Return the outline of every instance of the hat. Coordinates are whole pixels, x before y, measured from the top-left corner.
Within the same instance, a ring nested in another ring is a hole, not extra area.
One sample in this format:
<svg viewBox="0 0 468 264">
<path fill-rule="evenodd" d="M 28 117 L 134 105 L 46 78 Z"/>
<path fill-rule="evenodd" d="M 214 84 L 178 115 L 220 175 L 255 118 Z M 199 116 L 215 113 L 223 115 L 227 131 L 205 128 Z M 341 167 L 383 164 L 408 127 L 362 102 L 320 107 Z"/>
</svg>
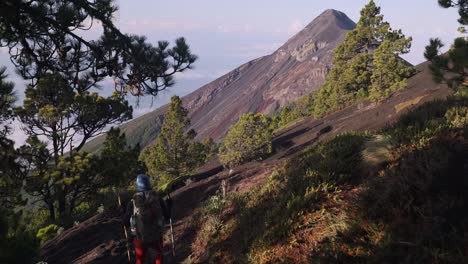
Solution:
<svg viewBox="0 0 468 264">
<path fill-rule="evenodd" d="M 136 185 L 137 192 L 138 191 L 146 191 L 151 190 L 151 186 L 150 179 L 147 175 L 141 174 L 137 176 Z"/>
</svg>

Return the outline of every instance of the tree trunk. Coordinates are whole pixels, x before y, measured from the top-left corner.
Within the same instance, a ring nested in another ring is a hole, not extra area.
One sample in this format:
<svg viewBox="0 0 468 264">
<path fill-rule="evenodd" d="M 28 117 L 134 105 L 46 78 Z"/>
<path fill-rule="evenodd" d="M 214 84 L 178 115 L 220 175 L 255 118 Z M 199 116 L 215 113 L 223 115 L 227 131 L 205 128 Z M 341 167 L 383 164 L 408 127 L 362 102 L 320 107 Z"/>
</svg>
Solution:
<svg viewBox="0 0 468 264">
<path fill-rule="evenodd" d="M 56 220 L 55 209 L 53 205 L 48 205 L 49 212 L 50 218 L 53 222 L 54 221 Z"/>
<path fill-rule="evenodd" d="M 63 184 L 57 185 L 56 198 L 58 204 L 58 208 L 59 217 L 62 217 L 66 212 L 66 198 L 65 193 L 63 189 L 64 188 Z"/>
<path fill-rule="evenodd" d="M 58 208 L 59 215 L 62 216 L 66 213 L 66 199 L 65 194 L 63 189 L 63 185 L 59 185 L 61 186 L 58 186 L 57 194 Z"/>
</svg>

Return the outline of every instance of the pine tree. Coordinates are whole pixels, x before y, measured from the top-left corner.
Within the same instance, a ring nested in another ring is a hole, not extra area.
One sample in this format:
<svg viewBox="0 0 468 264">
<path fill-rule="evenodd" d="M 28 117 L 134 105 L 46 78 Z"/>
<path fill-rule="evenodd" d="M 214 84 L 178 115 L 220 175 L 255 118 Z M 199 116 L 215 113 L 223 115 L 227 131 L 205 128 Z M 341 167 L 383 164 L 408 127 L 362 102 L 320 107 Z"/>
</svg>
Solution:
<svg viewBox="0 0 468 264">
<path fill-rule="evenodd" d="M 29 195 L 38 197 L 49 207 L 50 217 L 55 220 L 55 210 L 59 211 L 59 216 L 69 216 L 78 203 L 77 199 L 90 190 L 89 186 L 93 186 L 92 190 L 99 189 L 95 184 L 96 173 L 93 174 L 89 168 L 92 157 L 80 152 L 82 148 L 89 139 L 101 134 L 108 125 L 118 124 L 131 118 L 132 114 L 132 109 L 126 101 L 122 101 L 122 97 L 117 93 L 106 98 L 90 92 L 76 89 L 63 76 L 56 74 L 46 74 L 38 82 L 37 86 L 28 86 L 23 106 L 15 109 L 15 113 L 23 125 L 23 129 L 30 138 L 27 145 L 22 148 L 21 154 L 25 164 L 33 171 L 26 176 L 27 191 Z M 46 148 L 47 144 L 50 144 L 50 148 Z M 37 158 L 30 158 L 34 154 Z M 42 153 L 39 156 L 33 153 Z M 84 169 L 80 173 L 79 169 Z"/>
<path fill-rule="evenodd" d="M 98 159 L 99 167 L 95 170 L 101 174 L 102 178 L 107 180 L 111 185 L 119 187 L 126 187 L 130 181 L 134 179 L 139 174 L 144 173 L 146 169 L 143 163 L 138 159 L 140 152 L 140 147 L 138 144 L 134 147 L 128 147 L 125 133 L 121 133 L 119 128 L 111 128 L 106 134 L 106 139 L 104 143 Z"/>
<path fill-rule="evenodd" d="M 21 180 L 20 165 L 16 162 L 17 154 L 14 148 L 14 142 L 8 138 L 10 131 L 9 122 L 13 113 L 13 105 L 16 101 L 16 97 L 14 93 L 14 84 L 6 81 L 7 75 L 5 74 L 6 68 L 0 68 L 0 207 L 4 209 L 12 209 L 17 202 L 16 197 L 21 186 L 20 182 Z"/>
<path fill-rule="evenodd" d="M 91 85 L 105 77 L 110 76 L 115 78 L 116 88 L 124 92 L 129 92 L 137 96 L 147 94 L 154 95 L 173 84 L 173 78 L 176 73 L 190 69 L 197 57 L 192 54 L 184 38 L 178 38 L 171 49 L 167 41 L 159 41 L 156 46 L 151 44 L 142 36 L 124 34 L 113 23 L 117 7 L 114 0 L 84 1 L 29 0 L 1 0 L 0 5 L 0 47 L 4 47 L 8 50 L 11 60 L 22 77 L 29 80 L 34 84 L 46 73 L 59 73 L 63 76 L 69 76 L 77 85 L 86 86 Z M 103 33 L 99 39 L 91 39 L 84 37 L 82 33 L 92 29 Z"/>
<path fill-rule="evenodd" d="M 410 39 L 398 38 L 395 40 L 384 40 L 381 44 L 375 51 L 373 55 L 374 57 L 373 61 L 375 68 L 372 73 L 371 78 L 371 86 L 369 89 L 369 98 L 373 101 L 379 101 L 388 96 L 393 92 L 407 86 L 407 82 L 406 77 L 410 76 L 413 72 L 413 69 L 406 64 L 397 54 L 403 54 L 407 52 L 406 50 L 410 45 Z"/>
<path fill-rule="evenodd" d="M 205 158 L 199 156 L 199 147 L 197 142 L 192 142 L 196 134 L 194 130 L 186 131 L 190 124 L 190 120 L 187 116 L 188 112 L 182 105 L 182 100 L 177 96 L 172 96 L 168 110 L 165 115 L 163 124 L 154 146 L 150 146 L 144 149 L 139 158 L 147 165 L 149 174 L 157 179 L 160 185 L 176 179 L 181 176 L 185 176 L 191 173 L 193 169 L 201 163 Z"/>
<path fill-rule="evenodd" d="M 468 25 L 468 0 L 438 0 L 439 5 L 444 8 L 448 8 L 453 7 L 458 8 L 459 16 L 458 22 L 463 25 Z"/>
<path fill-rule="evenodd" d="M 427 60 L 431 62 L 430 68 L 433 75 L 433 79 L 438 83 L 445 82 L 452 88 L 456 90 L 467 90 L 468 86 L 468 74 L 466 70 L 468 67 L 468 37 L 461 37 L 455 39 L 453 44 L 447 53 L 448 54 L 441 54 L 440 50 L 444 45 L 439 38 L 430 39 L 430 43 L 426 48 L 424 55 Z M 458 21 L 463 26 L 458 29 L 462 33 L 468 32 L 464 26 L 468 24 L 468 0 L 462 0 L 455 1 L 445 0 L 439 0 L 440 7 L 447 8 L 454 7 L 459 9 L 459 13 L 460 17 Z"/>
<path fill-rule="evenodd" d="M 248 113 L 240 116 L 239 121 L 230 128 L 228 133 L 224 139 L 219 154 L 219 159 L 224 166 L 230 168 L 254 159 L 260 159 L 265 155 L 271 153 L 272 149 L 272 133 L 271 118 L 268 117 L 260 113 L 256 114 L 252 113 Z"/>
<path fill-rule="evenodd" d="M 392 30 L 388 22 L 384 21 L 378 6 L 371 0 L 361 11 L 361 16 L 355 29 L 347 33 L 343 41 L 334 51 L 333 68 L 327 77 L 326 82 L 316 95 L 313 112 L 317 117 L 335 109 L 339 109 L 352 103 L 359 99 L 369 97 L 369 93 L 372 92 L 371 99 L 378 100 L 392 91 L 406 86 L 405 79 L 411 75 L 412 69 L 399 56 L 408 52 L 411 44 L 411 38 L 406 38 L 400 30 Z M 389 76 L 383 78 L 384 71 Z"/>
<path fill-rule="evenodd" d="M 12 116 L 13 112 L 12 109 L 14 104 L 16 100 L 16 97 L 13 90 L 14 88 L 14 84 L 6 81 L 7 75 L 5 74 L 6 68 L 0 68 L 0 138 L 4 140 L 9 133 L 9 127 L 7 123 Z"/>
</svg>

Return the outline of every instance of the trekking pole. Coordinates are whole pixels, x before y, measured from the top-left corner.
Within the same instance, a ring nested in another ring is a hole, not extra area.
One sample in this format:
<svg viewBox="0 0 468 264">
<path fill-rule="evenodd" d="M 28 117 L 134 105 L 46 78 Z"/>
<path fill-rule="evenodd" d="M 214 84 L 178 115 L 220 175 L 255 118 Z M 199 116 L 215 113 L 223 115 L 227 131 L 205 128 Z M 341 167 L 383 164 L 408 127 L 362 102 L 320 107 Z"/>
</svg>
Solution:
<svg viewBox="0 0 468 264">
<path fill-rule="evenodd" d="M 172 254 L 174 258 L 175 256 L 175 244 L 174 240 L 173 229 L 171 213 L 172 205 L 172 200 L 169 191 L 167 193 L 168 200 L 167 198 L 167 203 L 169 203 L 168 207 L 165 209 L 168 209 L 169 213 L 168 212 L 169 218 L 170 230 L 171 234 L 172 250 Z"/>
<path fill-rule="evenodd" d="M 170 228 L 171 233 L 172 249 L 172 253 L 174 257 L 175 255 L 175 249 L 174 238 L 173 233 L 172 218 L 169 218 Z"/>
<path fill-rule="evenodd" d="M 128 233 L 127 228 L 124 223 L 124 231 L 126 242 L 127 254 L 129 263 L 131 263 L 130 249 L 128 239 Z M 121 198 L 119 193 L 118 197 L 118 201 L 119 207 L 122 207 Z"/>
</svg>

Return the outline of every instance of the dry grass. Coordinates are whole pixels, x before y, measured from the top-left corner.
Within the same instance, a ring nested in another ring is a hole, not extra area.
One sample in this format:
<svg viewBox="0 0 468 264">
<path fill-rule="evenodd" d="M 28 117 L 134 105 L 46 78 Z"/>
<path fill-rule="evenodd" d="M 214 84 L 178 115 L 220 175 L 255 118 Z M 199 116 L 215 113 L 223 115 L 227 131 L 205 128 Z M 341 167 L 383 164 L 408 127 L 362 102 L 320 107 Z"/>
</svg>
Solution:
<svg viewBox="0 0 468 264">
<path fill-rule="evenodd" d="M 353 215 L 356 208 L 355 200 L 359 191 L 356 189 L 344 191 L 324 201 L 322 209 L 316 210 L 297 217 L 296 223 L 291 226 L 291 234 L 282 242 L 262 250 L 257 249 L 249 254 L 250 262 L 255 263 L 263 264 L 266 263 L 310 263 L 310 260 L 318 244 L 325 239 L 332 239 L 338 232 L 346 230 L 348 221 L 351 215 Z"/>
<path fill-rule="evenodd" d="M 428 95 L 423 95 L 412 99 L 412 100 L 407 101 L 396 105 L 395 108 L 396 112 L 398 113 L 410 107 L 419 103 L 423 98 L 427 96 Z"/>
</svg>

